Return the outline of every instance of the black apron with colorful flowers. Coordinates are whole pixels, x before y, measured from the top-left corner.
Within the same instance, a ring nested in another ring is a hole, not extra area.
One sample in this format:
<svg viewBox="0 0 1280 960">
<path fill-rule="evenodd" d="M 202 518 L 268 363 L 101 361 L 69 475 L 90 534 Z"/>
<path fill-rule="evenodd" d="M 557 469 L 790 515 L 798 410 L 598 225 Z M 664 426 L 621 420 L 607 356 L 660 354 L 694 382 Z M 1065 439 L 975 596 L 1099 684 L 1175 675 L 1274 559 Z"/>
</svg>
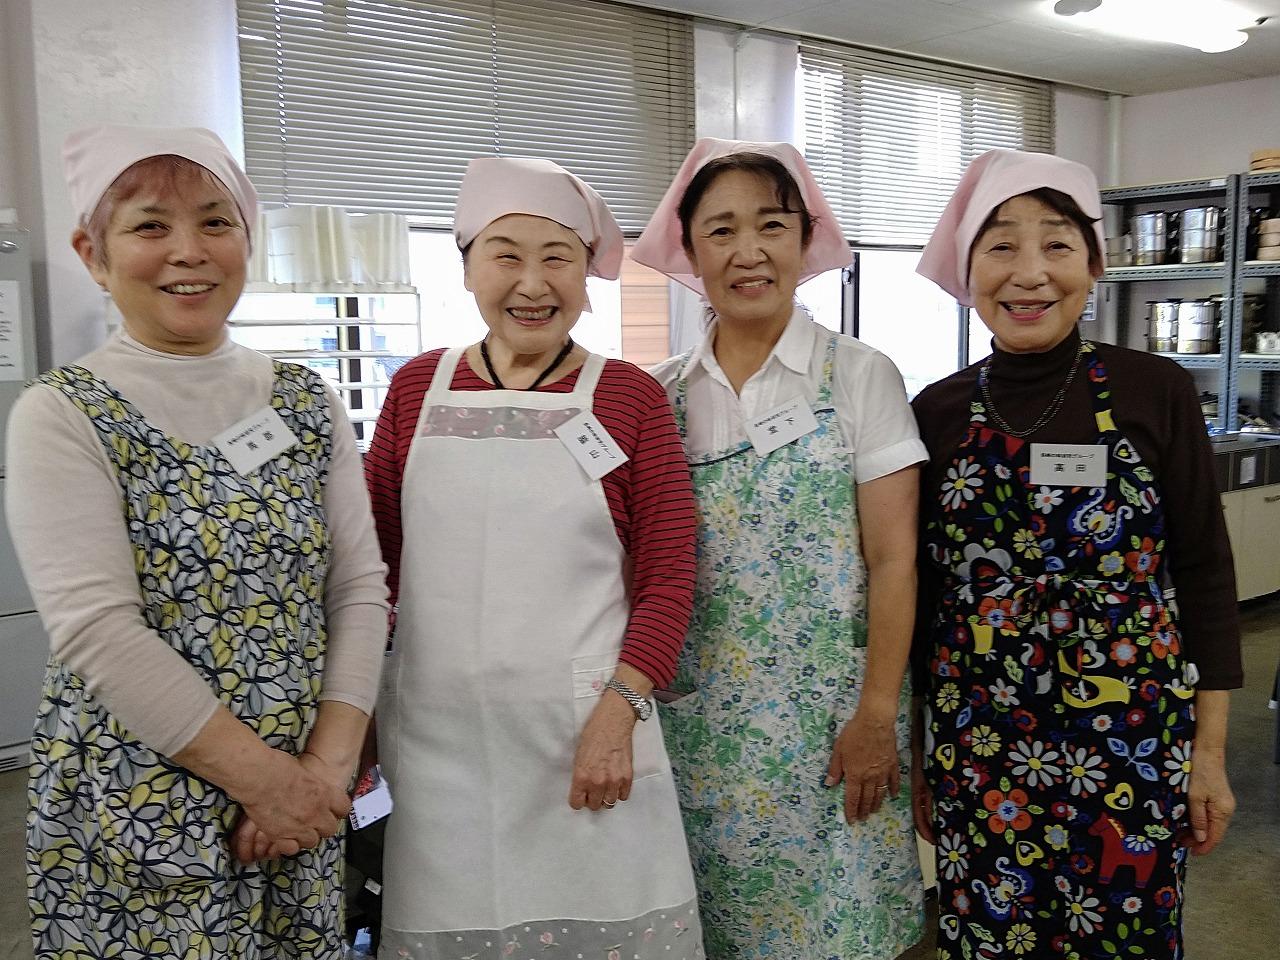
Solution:
<svg viewBox="0 0 1280 960">
<path fill-rule="evenodd" d="M 926 729 L 926 770 L 934 795 L 940 901 L 939 960 L 1020 956 L 1078 958 L 1181 958 L 1180 917 L 1186 850 L 1179 842 L 1188 822 L 1186 796 L 1194 731 L 1194 668 L 1184 663 L 1178 632 L 1157 577 L 1164 547 L 1165 521 L 1155 477 L 1112 420 L 1106 370 L 1092 343 L 1082 345 L 1100 443 L 1108 452 L 1106 487 L 1030 484 L 1030 444 L 992 429 L 978 390 L 968 434 L 954 454 L 928 518 L 924 541 L 931 563 L 940 568 L 946 585 L 933 629 Z"/>
</svg>

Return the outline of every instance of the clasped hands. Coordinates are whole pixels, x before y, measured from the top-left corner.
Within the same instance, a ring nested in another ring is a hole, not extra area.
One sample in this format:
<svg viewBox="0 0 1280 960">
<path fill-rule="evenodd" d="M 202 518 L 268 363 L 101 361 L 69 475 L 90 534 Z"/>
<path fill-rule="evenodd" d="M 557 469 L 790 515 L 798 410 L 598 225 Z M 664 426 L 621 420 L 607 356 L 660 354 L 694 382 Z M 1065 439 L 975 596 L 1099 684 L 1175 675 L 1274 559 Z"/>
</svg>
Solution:
<svg viewBox="0 0 1280 960">
<path fill-rule="evenodd" d="M 264 771 L 250 791 L 236 798 L 242 809 L 242 814 L 229 839 L 231 853 L 244 864 L 295 855 L 338 833 L 351 807 L 347 791 L 351 772 L 308 751 L 296 756 L 273 749 Z"/>
</svg>

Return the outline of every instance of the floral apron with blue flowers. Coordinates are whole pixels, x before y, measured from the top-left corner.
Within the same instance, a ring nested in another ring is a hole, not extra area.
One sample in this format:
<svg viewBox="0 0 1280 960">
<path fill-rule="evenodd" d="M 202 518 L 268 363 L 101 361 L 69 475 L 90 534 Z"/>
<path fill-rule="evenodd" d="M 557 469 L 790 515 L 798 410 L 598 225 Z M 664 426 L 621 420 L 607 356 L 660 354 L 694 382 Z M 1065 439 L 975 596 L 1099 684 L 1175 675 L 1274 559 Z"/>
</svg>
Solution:
<svg viewBox="0 0 1280 960">
<path fill-rule="evenodd" d="M 227 844 L 240 810 L 227 794 L 136 739 L 67 665 L 50 658 L 33 736 L 26 859 L 34 950 L 37 960 L 147 957 L 189 960 L 335 960 L 343 956 L 341 840 L 335 836 L 295 856 L 246 866 L 236 863 Z M 317 373 L 277 362 L 271 404 L 300 442 L 244 477 L 214 447 L 188 444 L 164 434 L 107 383 L 79 365 L 52 371 L 39 380 L 64 394 L 89 419 L 117 475 L 145 622 L 206 681 L 222 703 L 271 747 L 297 754 L 305 743 L 319 704 L 326 646 L 324 592 L 330 549 L 323 495 L 329 468 L 332 431 L 327 396 Z"/>
<path fill-rule="evenodd" d="M 968 434 L 954 454 L 926 525 L 925 548 L 946 582 L 933 634 L 927 707 L 926 770 L 934 793 L 940 901 L 938 957 L 943 960 L 997 957 L 1181 958 L 1181 907 L 1186 850 L 1179 842 L 1187 824 L 1187 790 L 1194 731 L 1194 667 L 1183 660 L 1177 626 L 1157 578 L 1166 527 L 1156 478 L 1112 420 L 1106 370 L 1092 343 L 1082 347 L 1101 445 L 1109 455 L 1105 487 L 1031 484 L 1030 444 L 992 429 L 978 389 Z"/>
<path fill-rule="evenodd" d="M 699 515 L 694 609 L 674 688 L 694 691 L 663 708 L 662 723 L 676 780 L 697 885 L 706 949 L 710 960 L 772 957 L 781 960 L 882 960 L 896 956 L 920 938 L 923 926 L 922 886 L 907 789 L 885 800 L 878 814 L 850 826 L 843 818 L 843 784 L 828 789 L 823 782 L 836 737 L 857 707 L 866 668 L 866 573 L 861 554 L 851 456 L 830 397 L 836 340 L 830 337 L 815 410 L 817 430 L 762 457 L 749 443 L 689 460 Z M 896 725 L 903 782 L 909 765 L 909 685 L 904 683 Z M 680 380 L 673 402 L 682 436 L 687 418 L 685 380 Z"/>
</svg>

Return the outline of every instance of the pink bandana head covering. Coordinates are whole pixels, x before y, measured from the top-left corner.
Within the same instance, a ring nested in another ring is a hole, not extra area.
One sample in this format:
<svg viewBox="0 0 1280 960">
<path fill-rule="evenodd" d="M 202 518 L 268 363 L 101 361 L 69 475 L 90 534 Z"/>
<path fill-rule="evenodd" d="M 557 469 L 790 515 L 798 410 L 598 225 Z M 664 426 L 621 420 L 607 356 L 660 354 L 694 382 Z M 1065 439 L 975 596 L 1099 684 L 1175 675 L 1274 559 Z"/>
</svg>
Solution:
<svg viewBox="0 0 1280 960">
<path fill-rule="evenodd" d="M 459 249 L 466 249 L 492 221 L 511 214 L 524 214 L 550 219 L 575 232 L 590 251 L 588 274 L 611 280 L 619 276 L 624 248 L 623 234 L 604 199 L 584 181 L 551 161 L 526 158 L 478 158 L 470 161 L 459 191 L 455 211 L 454 234 Z"/>
<path fill-rule="evenodd" d="M 851 251 L 841 232 L 835 215 L 827 202 L 802 155 L 793 145 L 783 142 L 756 142 L 703 138 L 696 143 L 684 161 L 645 230 L 631 250 L 631 259 L 664 274 L 700 294 L 706 293 L 684 248 L 678 208 L 690 183 L 699 170 L 712 160 L 739 153 L 759 153 L 779 160 L 796 182 L 805 205 L 815 222 L 810 242 L 805 250 L 800 283 L 828 270 L 849 265 L 852 260 Z"/>
<path fill-rule="evenodd" d="M 963 305 L 972 306 L 968 278 L 971 247 L 988 216 L 1006 200 L 1043 187 L 1055 189 L 1071 197 L 1093 224 L 1100 252 L 1106 249 L 1099 189 L 1093 172 L 1082 164 L 1052 155 L 1003 149 L 985 152 L 971 163 L 958 184 L 920 258 L 916 272 L 935 282 Z"/>
<path fill-rule="evenodd" d="M 64 171 L 72 204 L 80 224 L 87 221 L 110 186 L 124 171 L 137 162 L 154 156 L 175 155 L 190 160 L 208 170 L 221 182 L 238 207 L 248 233 L 257 226 L 258 199 L 256 190 L 236 160 L 219 137 L 208 129 L 100 125 L 82 129 L 70 134 L 64 144 L 62 154 Z"/>
</svg>

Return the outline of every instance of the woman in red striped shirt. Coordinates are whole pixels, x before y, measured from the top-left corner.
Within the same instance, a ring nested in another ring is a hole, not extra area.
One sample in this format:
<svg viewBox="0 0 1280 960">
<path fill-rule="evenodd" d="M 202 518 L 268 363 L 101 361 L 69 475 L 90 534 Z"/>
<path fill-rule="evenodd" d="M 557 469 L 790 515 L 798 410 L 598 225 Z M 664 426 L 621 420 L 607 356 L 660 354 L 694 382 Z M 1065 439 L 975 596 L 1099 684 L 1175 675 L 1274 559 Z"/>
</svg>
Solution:
<svg viewBox="0 0 1280 960">
<path fill-rule="evenodd" d="M 703 956 L 694 889 L 671 772 L 649 695 L 671 680 L 692 605 L 694 510 L 688 468 L 666 395 L 653 379 L 630 364 L 589 354 L 569 337 L 586 303 L 586 276 L 618 277 L 623 235 L 601 198 L 587 184 L 546 160 L 486 159 L 472 161 L 459 195 L 455 226 L 466 282 L 489 329 L 485 340 L 464 349 L 430 351 L 394 376 L 365 467 L 397 615 L 394 648 L 378 710 L 380 756 L 396 801 L 386 839 L 382 953 L 384 957 L 507 956 L 528 940 L 601 957 L 620 942 L 641 958 Z"/>
</svg>

